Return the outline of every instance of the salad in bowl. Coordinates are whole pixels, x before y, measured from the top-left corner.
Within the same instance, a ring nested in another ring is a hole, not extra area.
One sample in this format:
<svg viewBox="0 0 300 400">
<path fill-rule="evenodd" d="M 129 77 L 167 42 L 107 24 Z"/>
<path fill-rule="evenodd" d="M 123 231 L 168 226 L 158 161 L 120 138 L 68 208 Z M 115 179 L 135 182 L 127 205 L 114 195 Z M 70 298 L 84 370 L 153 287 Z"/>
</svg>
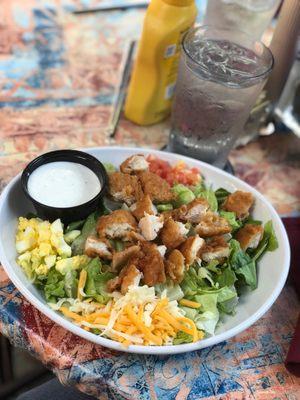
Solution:
<svg viewBox="0 0 300 400">
<path fill-rule="evenodd" d="M 16 235 L 17 264 L 22 268 L 30 280 L 43 294 L 49 306 L 86 331 L 121 343 L 124 348 L 131 345 L 150 346 L 170 346 L 200 341 L 214 334 L 224 315 L 234 315 L 237 306 L 245 290 L 255 290 L 258 284 L 257 267 L 265 252 L 277 250 L 278 244 L 271 220 L 263 224 L 261 220 L 254 219 L 251 212 L 255 199 L 252 193 L 240 190 L 231 192 L 221 187 L 214 191 L 196 167 L 191 168 L 181 161 L 174 165 L 155 156 L 139 154 L 133 154 L 117 168 L 111 164 L 105 164 L 109 179 L 107 194 L 102 200 L 97 210 L 85 219 L 64 224 L 58 218 L 53 222 L 44 220 L 33 214 L 19 217 Z"/>
</svg>

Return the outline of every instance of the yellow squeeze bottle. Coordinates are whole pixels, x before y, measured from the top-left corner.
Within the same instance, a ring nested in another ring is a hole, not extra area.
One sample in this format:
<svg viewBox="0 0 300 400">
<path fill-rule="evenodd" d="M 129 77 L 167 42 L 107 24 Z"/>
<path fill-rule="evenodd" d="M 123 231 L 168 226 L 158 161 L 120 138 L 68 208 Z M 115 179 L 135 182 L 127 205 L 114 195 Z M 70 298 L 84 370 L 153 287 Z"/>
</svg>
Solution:
<svg viewBox="0 0 300 400">
<path fill-rule="evenodd" d="M 197 10 L 194 0 L 151 0 L 150 4 L 147 10 L 144 22 L 143 30 L 138 49 L 137 55 L 132 74 L 125 105 L 125 116 L 130 120 L 140 125 L 149 125 L 158 122 L 168 116 L 171 106 L 177 75 L 178 65 L 182 38 L 185 33 L 193 24 L 197 14 Z"/>
</svg>

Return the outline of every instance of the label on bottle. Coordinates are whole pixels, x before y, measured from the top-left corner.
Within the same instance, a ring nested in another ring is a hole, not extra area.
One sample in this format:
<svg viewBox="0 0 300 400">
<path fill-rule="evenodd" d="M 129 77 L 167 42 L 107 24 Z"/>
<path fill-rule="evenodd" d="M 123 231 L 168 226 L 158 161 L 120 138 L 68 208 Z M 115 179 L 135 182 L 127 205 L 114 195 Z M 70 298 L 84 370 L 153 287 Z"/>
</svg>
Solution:
<svg viewBox="0 0 300 400">
<path fill-rule="evenodd" d="M 162 119 L 169 114 L 172 100 L 173 100 L 176 84 L 180 54 L 181 50 L 181 43 L 184 35 L 190 27 L 184 27 L 183 29 L 171 37 L 169 39 L 169 43 L 166 43 L 164 48 L 162 49 L 163 65 L 164 69 L 166 72 L 164 78 L 162 82 L 162 89 L 159 94 L 160 100 L 154 116 L 158 119 Z"/>
<path fill-rule="evenodd" d="M 168 58 L 173 56 L 174 54 L 175 56 L 176 50 L 177 45 L 176 44 L 172 44 L 172 45 L 167 46 L 164 53 L 164 58 Z"/>
<path fill-rule="evenodd" d="M 165 93 L 165 99 L 168 100 L 172 98 L 173 96 L 176 82 L 174 82 L 166 86 Z"/>
</svg>

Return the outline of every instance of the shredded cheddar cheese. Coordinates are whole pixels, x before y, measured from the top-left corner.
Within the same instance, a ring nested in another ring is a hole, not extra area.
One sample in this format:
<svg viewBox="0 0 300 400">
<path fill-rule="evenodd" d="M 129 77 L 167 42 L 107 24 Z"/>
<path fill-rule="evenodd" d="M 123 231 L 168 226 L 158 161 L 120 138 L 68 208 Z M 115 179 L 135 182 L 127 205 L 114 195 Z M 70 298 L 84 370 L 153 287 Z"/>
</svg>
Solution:
<svg viewBox="0 0 300 400">
<path fill-rule="evenodd" d="M 201 306 L 201 304 L 200 303 L 185 299 L 181 299 L 179 302 L 181 305 L 186 306 L 192 308 L 200 308 Z"/>
<path fill-rule="evenodd" d="M 83 290 L 86 283 L 87 275 L 87 271 L 84 269 L 82 269 L 80 273 L 80 275 L 78 285 L 77 298 L 80 300 L 84 299 L 83 298 Z"/>
<path fill-rule="evenodd" d="M 87 313 L 82 311 L 80 313 L 76 313 L 63 306 L 58 309 L 67 317 L 73 320 L 79 326 L 88 331 L 92 329 L 99 329 L 101 334 L 113 340 L 119 341 L 123 346 L 127 347 L 132 344 L 153 345 L 164 345 L 172 343 L 178 332 L 182 331 L 192 336 L 194 342 L 204 337 L 203 331 L 199 331 L 192 320 L 184 316 L 184 312 L 179 308 L 177 301 L 169 301 L 168 297 L 157 298 L 154 292 L 154 288 L 144 287 L 130 290 L 126 295 L 121 297 L 117 296 L 112 298 L 106 305 L 99 305 L 94 308 L 94 312 Z M 86 280 L 86 271 L 82 270 L 79 279 L 78 287 L 83 291 Z M 201 307 L 199 303 L 193 302 L 182 298 L 179 304 L 195 308 Z M 78 289 L 78 298 L 81 294 Z"/>
</svg>

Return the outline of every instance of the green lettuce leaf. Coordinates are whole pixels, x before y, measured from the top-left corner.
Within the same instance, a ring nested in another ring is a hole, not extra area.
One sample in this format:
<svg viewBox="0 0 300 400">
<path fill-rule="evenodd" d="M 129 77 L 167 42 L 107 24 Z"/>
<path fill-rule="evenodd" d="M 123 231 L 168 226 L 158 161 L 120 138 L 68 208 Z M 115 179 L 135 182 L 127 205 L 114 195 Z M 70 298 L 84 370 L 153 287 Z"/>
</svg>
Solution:
<svg viewBox="0 0 300 400">
<path fill-rule="evenodd" d="M 194 193 L 197 198 L 201 197 L 206 199 L 209 204 L 211 210 L 215 212 L 218 210 L 218 203 L 215 193 L 212 189 L 213 188 L 206 188 L 202 186 L 204 185 L 201 185 L 197 186 L 193 189 Z"/>
<path fill-rule="evenodd" d="M 205 265 L 205 268 L 209 269 L 208 270 L 217 274 L 220 274 L 221 272 L 220 268 L 217 268 L 218 264 L 219 266 L 219 262 L 216 258 L 215 260 L 211 260 L 210 262 Z"/>
<path fill-rule="evenodd" d="M 264 226 L 264 234 L 257 248 L 253 250 L 249 249 L 248 248 L 248 252 L 254 261 L 258 260 L 265 252 L 269 251 L 273 251 L 277 249 L 278 247 L 278 242 L 273 226 L 272 222 L 270 219 Z"/>
<path fill-rule="evenodd" d="M 203 330 L 210 335 L 213 335 L 217 324 L 219 320 L 219 313 L 217 305 L 218 293 L 209 293 L 211 294 L 196 295 L 194 300 L 201 304 L 200 311 L 196 317 L 195 317 L 194 321 L 198 329 Z"/>
<path fill-rule="evenodd" d="M 236 307 L 238 303 L 238 299 L 237 292 L 234 286 L 228 287 L 230 286 L 224 286 L 218 294 L 217 304 L 219 311 L 224 313 L 227 314 L 234 314 L 235 312 Z"/>
<path fill-rule="evenodd" d="M 75 270 L 68 270 L 65 275 L 64 282 L 64 286 L 65 292 L 68 298 L 76 298 L 77 294 L 78 282 L 78 272 Z"/>
<path fill-rule="evenodd" d="M 191 266 L 187 272 L 185 273 L 184 278 L 180 285 L 183 291 L 185 296 L 193 296 L 198 293 L 201 289 L 210 288 L 212 283 L 213 283 L 212 278 L 210 272 L 203 267 L 199 268 Z"/>
<path fill-rule="evenodd" d="M 80 230 L 83 226 L 85 222 L 85 220 L 80 220 L 72 222 L 66 227 L 65 234 L 71 231 L 76 230 Z"/>
<path fill-rule="evenodd" d="M 89 262 L 89 263 L 85 268 L 87 272 L 87 278 L 85 286 L 84 291 L 87 297 L 91 297 L 100 303 L 105 304 L 109 299 L 108 294 L 106 290 L 106 285 L 107 281 L 115 277 L 115 275 L 107 271 L 106 272 L 102 271 L 102 265 L 99 258 L 95 258 Z"/>
<path fill-rule="evenodd" d="M 175 207 L 179 207 L 184 204 L 188 204 L 189 203 L 195 199 L 195 196 L 192 190 L 182 184 L 177 184 L 172 187 L 172 190 L 176 196 L 176 200 L 174 202 Z"/>
<path fill-rule="evenodd" d="M 239 242 L 233 239 L 229 241 L 230 245 L 231 251 L 229 258 L 229 264 L 231 268 L 235 273 L 238 279 L 238 286 L 246 286 L 244 285 L 250 286 L 253 291 L 257 286 L 257 278 L 255 261 L 251 259 L 251 257 L 241 249 Z"/>
<path fill-rule="evenodd" d="M 237 278 L 235 272 L 229 267 L 227 267 L 227 268 L 223 270 L 221 274 L 216 278 L 216 282 L 220 284 L 218 285 L 221 287 L 229 286 L 230 287 L 234 285 L 237 280 Z"/>
<path fill-rule="evenodd" d="M 182 331 L 179 331 L 173 341 L 173 344 L 176 345 L 187 343 L 191 343 L 193 340 L 193 336 Z"/>
<path fill-rule="evenodd" d="M 215 191 L 215 195 L 217 199 L 219 207 L 220 206 L 224 203 L 224 202 L 230 193 L 230 192 L 223 188 L 220 188 Z"/>
<path fill-rule="evenodd" d="M 242 222 L 238 221 L 234 212 L 229 212 L 221 210 L 219 214 L 220 214 L 220 216 L 226 219 L 230 225 L 233 231 L 237 230 L 238 229 L 242 226 Z"/>
<path fill-rule="evenodd" d="M 98 216 L 99 215 L 95 212 L 91 214 L 90 214 L 84 223 L 80 236 L 79 236 L 73 241 L 71 247 L 73 256 L 74 255 L 78 255 L 83 254 L 84 248 L 85 243 L 88 236 L 97 234 L 96 233 L 96 224 Z"/>
<path fill-rule="evenodd" d="M 175 300 L 179 300 L 183 298 L 184 294 L 179 284 L 175 284 L 174 282 L 170 280 L 163 284 L 159 284 L 155 285 L 155 290 L 156 294 L 160 297 L 162 293 L 166 290 L 166 292 L 167 296 L 170 301 Z"/>
<path fill-rule="evenodd" d="M 53 268 L 48 272 L 46 283 L 44 287 L 44 292 L 47 302 L 56 303 L 58 298 L 62 298 L 66 297 L 65 288 L 64 290 L 65 284 L 65 276 L 60 273 Z"/>
<path fill-rule="evenodd" d="M 112 163 L 103 163 L 105 169 L 107 173 L 108 174 L 116 172 L 117 169 L 116 168 Z"/>
</svg>

